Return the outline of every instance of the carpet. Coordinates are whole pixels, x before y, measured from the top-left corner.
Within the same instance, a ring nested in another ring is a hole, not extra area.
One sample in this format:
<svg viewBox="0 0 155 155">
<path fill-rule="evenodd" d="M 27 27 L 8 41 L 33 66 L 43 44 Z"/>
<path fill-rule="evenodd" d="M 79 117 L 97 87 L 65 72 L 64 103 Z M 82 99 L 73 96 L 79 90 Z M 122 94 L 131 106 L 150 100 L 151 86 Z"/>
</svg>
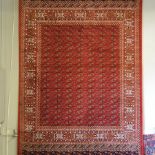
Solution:
<svg viewBox="0 0 155 155">
<path fill-rule="evenodd" d="M 155 155 L 155 134 L 146 134 L 148 135 L 144 135 L 144 143 L 145 151 L 145 155 Z"/>
<path fill-rule="evenodd" d="M 20 59 L 19 104 L 19 123 L 18 151 L 18 155 L 143 155 L 142 120 L 142 31 L 142 1 L 140 0 L 74 0 L 19 0 L 19 39 Z"/>
</svg>

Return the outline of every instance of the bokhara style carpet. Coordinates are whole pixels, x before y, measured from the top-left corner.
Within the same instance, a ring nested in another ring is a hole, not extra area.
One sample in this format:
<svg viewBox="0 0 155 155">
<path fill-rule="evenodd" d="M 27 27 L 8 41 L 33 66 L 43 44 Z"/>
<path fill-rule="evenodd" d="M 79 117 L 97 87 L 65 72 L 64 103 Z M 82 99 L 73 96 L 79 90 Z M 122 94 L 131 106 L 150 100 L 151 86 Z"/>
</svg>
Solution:
<svg viewBox="0 0 155 155">
<path fill-rule="evenodd" d="M 20 0 L 20 15 L 19 13 L 20 20 L 19 24 L 20 34 L 20 83 L 19 106 L 19 126 L 18 155 L 143 155 L 142 120 L 142 82 L 141 47 L 142 6 L 142 0 L 48 0 Z"/>
</svg>

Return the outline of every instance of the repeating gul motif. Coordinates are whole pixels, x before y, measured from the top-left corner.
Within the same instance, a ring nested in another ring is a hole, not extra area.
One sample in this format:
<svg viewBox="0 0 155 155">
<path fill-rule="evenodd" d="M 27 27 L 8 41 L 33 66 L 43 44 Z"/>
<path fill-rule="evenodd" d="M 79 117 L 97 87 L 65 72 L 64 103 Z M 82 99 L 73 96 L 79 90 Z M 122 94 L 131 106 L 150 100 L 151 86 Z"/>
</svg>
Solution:
<svg viewBox="0 0 155 155">
<path fill-rule="evenodd" d="M 39 83 L 41 83 L 41 98 L 40 103 L 42 109 L 46 109 L 47 104 L 52 108 L 46 110 L 46 114 L 41 112 L 40 124 L 56 126 L 98 126 L 120 126 L 120 115 L 118 112 L 120 109 L 120 82 L 119 71 L 120 67 L 119 54 L 119 26 L 84 26 L 49 26 L 43 25 L 41 28 L 42 36 L 41 41 L 42 39 L 41 49 L 42 53 L 41 68 L 41 78 Z M 112 67 L 108 65 L 109 61 L 114 66 Z M 107 75 L 108 77 L 104 76 L 100 77 L 101 73 L 103 75 Z M 54 46 L 46 48 L 50 44 Z M 61 90 L 61 92 L 57 94 L 57 90 Z M 70 89 L 73 92 L 65 92 Z M 56 36 L 51 41 L 52 36 Z M 49 100 L 47 101 L 47 96 L 49 96 Z M 116 97 L 112 96 L 116 93 Z M 96 45 L 94 50 L 94 44 Z M 48 85 L 44 85 L 48 82 Z M 105 108 L 107 105 L 109 108 Z"/>
</svg>

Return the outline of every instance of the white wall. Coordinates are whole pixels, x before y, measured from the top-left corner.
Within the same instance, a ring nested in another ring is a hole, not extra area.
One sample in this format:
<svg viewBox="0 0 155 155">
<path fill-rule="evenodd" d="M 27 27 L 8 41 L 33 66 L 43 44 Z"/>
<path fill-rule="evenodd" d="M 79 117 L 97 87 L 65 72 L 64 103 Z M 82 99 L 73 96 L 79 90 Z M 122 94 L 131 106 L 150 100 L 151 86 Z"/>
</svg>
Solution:
<svg viewBox="0 0 155 155">
<path fill-rule="evenodd" d="M 0 68 L 1 74 L 5 79 L 5 81 L 0 81 L 0 88 L 2 92 L 6 95 L 0 94 L 0 99 L 4 96 L 5 106 L 1 100 L 0 105 L 0 114 L 1 112 L 0 119 L 0 123 L 4 118 L 4 123 L 2 124 L 3 128 L 2 134 L 12 134 L 12 129 L 17 129 L 17 118 L 18 96 L 18 3 L 17 5 L 18 0 L 0 0 Z M 0 155 L 16 155 L 17 153 L 16 145 L 17 139 L 12 137 L 0 136 Z M 8 133 L 5 132 L 8 131 Z"/>
<path fill-rule="evenodd" d="M 17 124 L 18 90 L 18 4 L 18 0 L 0 0 L 0 75 L 1 73 L 0 79 L 5 77 L 5 81 L 0 80 L 0 122 L 5 120 L 3 125 L 4 129 L 6 129 L 11 132 L 11 129 L 17 129 Z M 143 77 L 144 86 L 143 84 L 144 92 L 144 117 L 145 121 L 144 126 L 144 133 L 147 134 L 151 133 L 155 133 L 155 74 L 155 17 L 155 0 L 144 0 L 143 7 L 144 7 L 143 12 Z M 0 155 L 17 155 L 16 145 L 17 139 L 12 137 L 0 136 Z M 4 98 L 5 102 L 3 102 L 2 96 Z M 4 97 L 3 93 L 6 95 Z M 5 103 L 5 106 L 2 104 Z"/>
<path fill-rule="evenodd" d="M 155 0 L 144 0 L 143 8 L 144 6 L 143 13 L 143 84 L 144 104 L 144 132 L 147 133 L 154 133 L 155 135 Z"/>
</svg>

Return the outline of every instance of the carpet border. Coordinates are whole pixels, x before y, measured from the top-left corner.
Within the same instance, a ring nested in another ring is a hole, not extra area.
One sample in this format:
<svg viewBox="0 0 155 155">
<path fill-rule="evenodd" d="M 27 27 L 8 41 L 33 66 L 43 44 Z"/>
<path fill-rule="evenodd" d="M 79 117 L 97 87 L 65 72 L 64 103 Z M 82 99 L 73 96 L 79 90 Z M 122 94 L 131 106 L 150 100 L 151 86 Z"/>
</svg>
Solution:
<svg viewBox="0 0 155 155">
<path fill-rule="evenodd" d="M 19 39 L 18 37 L 19 41 L 19 84 L 18 88 L 19 86 L 18 99 L 18 137 L 17 144 L 18 142 L 17 147 L 17 154 L 20 155 L 21 151 L 20 146 L 20 135 L 21 137 L 20 130 L 21 122 L 20 117 L 21 119 L 20 112 L 20 100 L 21 90 L 20 92 L 21 88 L 21 83 L 20 85 L 21 81 L 21 68 L 22 70 L 21 64 L 21 60 L 22 62 L 21 57 L 21 23 L 22 7 L 22 0 L 18 0 L 18 17 L 19 15 L 18 20 L 19 20 L 18 23 L 19 30 L 18 31 Z"/>
<path fill-rule="evenodd" d="M 143 15 L 143 0 L 140 0 L 140 6 L 139 13 L 140 11 L 139 24 L 140 28 L 139 32 L 140 30 L 139 34 L 141 35 L 139 35 L 140 39 L 139 37 L 140 41 L 140 46 L 139 44 L 140 48 L 139 46 L 140 50 L 140 105 L 141 103 L 140 108 L 140 110 L 141 114 L 140 112 L 141 118 L 140 117 L 141 121 L 140 119 L 141 123 L 140 121 L 141 128 L 141 134 L 140 132 L 141 136 L 141 155 L 144 155 L 144 145 L 143 130 L 144 121 L 143 118 L 143 89 L 142 91 L 143 87 L 143 75 L 142 77 L 143 73 L 143 68 L 142 59 L 143 61 L 142 53 L 143 49 L 142 51 L 142 35 L 143 37 L 142 32 L 143 17 L 142 19 Z"/>
</svg>

